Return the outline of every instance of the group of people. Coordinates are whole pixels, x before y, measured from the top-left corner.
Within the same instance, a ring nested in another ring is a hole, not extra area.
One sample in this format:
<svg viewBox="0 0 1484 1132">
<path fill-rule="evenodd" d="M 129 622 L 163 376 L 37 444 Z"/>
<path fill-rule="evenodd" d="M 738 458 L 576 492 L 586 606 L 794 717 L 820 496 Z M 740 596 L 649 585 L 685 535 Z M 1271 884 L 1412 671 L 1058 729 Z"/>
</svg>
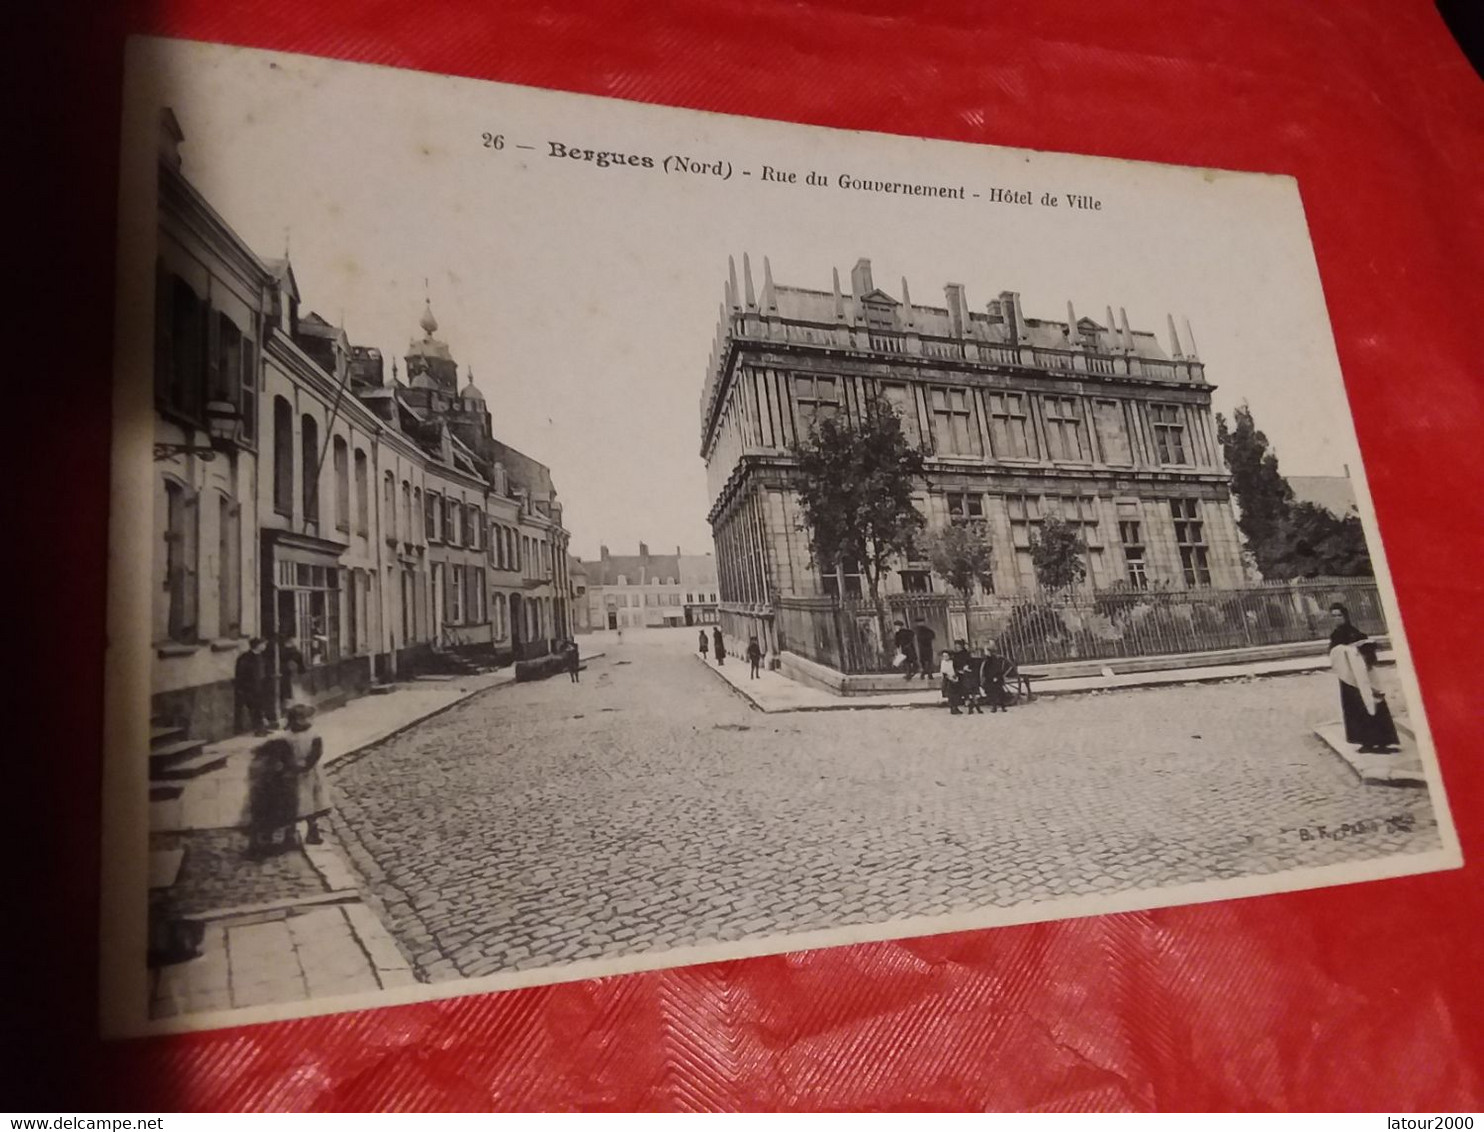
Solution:
<svg viewBox="0 0 1484 1132">
<path fill-rule="evenodd" d="M 698 636 L 698 652 L 704 660 L 709 654 L 714 656 L 717 665 L 722 666 L 727 655 L 726 645 L 720 627 L 712 627 L 709 644 L 706 629 L 700 629 Z M 749 642 L 745 651 L 745 656 L 749 664 L 749 679 L 758 679 L 763 655 L 758 638 L 754 635 L 749 638 Z"/>
<path fill-rule="evenodd" d="M 268 641 L 260 637 L 251 638 L 247 651 L 238 656 L 234 677 L 237 725 L 239 729 L 252 730 L 256 736 L 266 736 L 278 728 L 281 707 L 286 710 L 292 704 L 309 702 L 304 690 L 305 658 L 294 635 L 286 635 L 278 640 L 276 664 L 268 652 Z"/>
<path fill-rule="evenodd" d="M 900 621 L 895 622 L 893 666 L 904 669 L 904 679 L 928 679 L 931 672 L 940 678 L 943 696 L 952 714 L 981 714 L 985 704 L 993 711 L 1005 711 L 1013 698 L 1008 683 L 1013 677 L 1017 663 L 1011 658 L 998 653 L 992 641 L 982 649 L 970 650 L 965 640 L 959 638 L 952 649 L 943 649 L 937 655 L 936 668 L 933 662 L 936 633 L 920 618 L 911 629 Z"/>
</svg>

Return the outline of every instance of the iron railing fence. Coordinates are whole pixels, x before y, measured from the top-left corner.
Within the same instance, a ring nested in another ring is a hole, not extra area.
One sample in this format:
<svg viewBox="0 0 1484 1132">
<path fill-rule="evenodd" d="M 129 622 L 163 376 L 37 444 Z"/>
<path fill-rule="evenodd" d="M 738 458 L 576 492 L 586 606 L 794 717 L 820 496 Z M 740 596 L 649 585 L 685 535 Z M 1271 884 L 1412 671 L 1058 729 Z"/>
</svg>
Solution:
<svg viewBox="0 0 1484 1132">
<path fill-rule="evenodd" d="M 1288 582 L 1269 582 L 1231 589 L 1128 589 L 1048 595 L 979 598 L 967 606 L 954 594 L 897 594 L 884 596 L 879 612 L 868 598 L 781 597 L 773 605 L 773 623 L 778 649 L 794 652 L 849 675 L 892 671 L 893 634 L 900 627 L 929 630 L 935 653 L 962 638 L 979 647 L 992 640 L 1000 651 L 1030 664 L 1192 653 L 1324 639 L 1331 630 L 1330 605 L 1346 604 L 1357 627 L 1372 635 L 1387 632 L 1375 581 L 1369 578 L 1322 578 Z"/>
</svg>

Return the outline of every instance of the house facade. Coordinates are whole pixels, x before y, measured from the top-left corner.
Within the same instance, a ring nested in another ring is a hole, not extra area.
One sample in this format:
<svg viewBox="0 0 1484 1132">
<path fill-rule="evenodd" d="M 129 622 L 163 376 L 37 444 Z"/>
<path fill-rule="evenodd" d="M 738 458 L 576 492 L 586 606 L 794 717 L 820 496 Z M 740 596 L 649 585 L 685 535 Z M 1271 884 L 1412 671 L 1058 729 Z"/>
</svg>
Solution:
<svg viewBox="0 0 1484 1132">
<path fill-rule="evenodd" d="M 167 109 L 160 118 L 159 227 L 155 295 L 154 555 L 152 716 L 199 739 L 218 739 L 239 729 L 234 690 L 235 664 L 254 636 L 266 639 L 275 669 L 291 647 L 305 659 L 304 687 L 324 707 L 463 650 L 498 661 L 544 653 L 570 631 L 571 597 L 562 509 L 548 468 L 495 438 L 484 399 L 471 379 L 459 390 L 456 364 L 428 308 L 406 355 L 408 381 L 386 373 L 381 351 L 352 343 L 344 329 L 305 309 L 291 262 L 257 256 L 182 173 L 180 125 Z"/>
</svg>

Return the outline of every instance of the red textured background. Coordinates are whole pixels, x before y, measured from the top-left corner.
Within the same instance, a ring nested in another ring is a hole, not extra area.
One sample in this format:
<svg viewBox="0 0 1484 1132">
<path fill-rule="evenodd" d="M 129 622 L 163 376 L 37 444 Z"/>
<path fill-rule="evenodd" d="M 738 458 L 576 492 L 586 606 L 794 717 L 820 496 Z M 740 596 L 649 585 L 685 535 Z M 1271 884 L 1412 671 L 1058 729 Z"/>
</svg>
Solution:
<svg viewBox="0 0 1484 1132">
<path fill-rule="evenodd" d="M 40 741 L 15 743 L 7 772 L 36 830 L 24 859 L 46 866 L 32 892 L 7 881 L 20 977 L 6 1004 L 16 1103 L 39 1108 L 788 1108 L 1481 1109 L 1484 1096 L 1484 697 L 1478 675 L 1484 638 L 1484 195 L 1484 90 L 1426 0 L 1105 0 L 1001 3 L 683 2 L 428 3 L 289 0 L 182 0 L 161 4 L 63 4 L 67 16 L 11 43 L 31 82 L 13 162 L 56 220 L 11 225 L 43 250 L 11 267 L 39 307 L 5 380 L 15 448 L 48 483 L 45 500 L 18 482 L 26 558 L 45 573 L 11 610 L 14 632 Z M 92 1039 L 102 627 L 114 205 L 122 36 L 140 30 L 765 117 L 969 141 L 1297 175 L 1301 186 L 1371 485 L 1466 858 L 1464 871 L 1293 895 L 786 956 L 207 1034 L 102 1046 Z"/>
</svg>

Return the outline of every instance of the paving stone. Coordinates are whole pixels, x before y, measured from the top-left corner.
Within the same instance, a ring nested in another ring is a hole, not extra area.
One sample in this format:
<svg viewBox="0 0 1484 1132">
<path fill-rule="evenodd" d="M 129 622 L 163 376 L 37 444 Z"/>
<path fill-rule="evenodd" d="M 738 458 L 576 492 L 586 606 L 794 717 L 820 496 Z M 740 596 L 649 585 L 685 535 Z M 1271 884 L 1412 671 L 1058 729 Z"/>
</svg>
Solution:
<svg viewBox="0 0 1484 1132">
<path fill-rule="evenodd" d="M 336 770 L 340 819 L 349 854 L 384 909 L 387 927 L 422 974 L 437 978 L 629 953 L 682 940 L 719 939 L 893 919 L 1312 867 L 1435 848 L 1439 838 L 1425 790 L 1365 786 L 1311 732 L 1339 710 L 1334 680 L 1321 672 L 1240 683 L 1172 686 L 1050 698 L 998 715 L 964 718 L 922 709 L 759 716 L 682 651 L 662 642 L 629 647 L 627 666 L 596 665 L 607 681 L 526 683 L 464 702 Z"/>
</svg>

